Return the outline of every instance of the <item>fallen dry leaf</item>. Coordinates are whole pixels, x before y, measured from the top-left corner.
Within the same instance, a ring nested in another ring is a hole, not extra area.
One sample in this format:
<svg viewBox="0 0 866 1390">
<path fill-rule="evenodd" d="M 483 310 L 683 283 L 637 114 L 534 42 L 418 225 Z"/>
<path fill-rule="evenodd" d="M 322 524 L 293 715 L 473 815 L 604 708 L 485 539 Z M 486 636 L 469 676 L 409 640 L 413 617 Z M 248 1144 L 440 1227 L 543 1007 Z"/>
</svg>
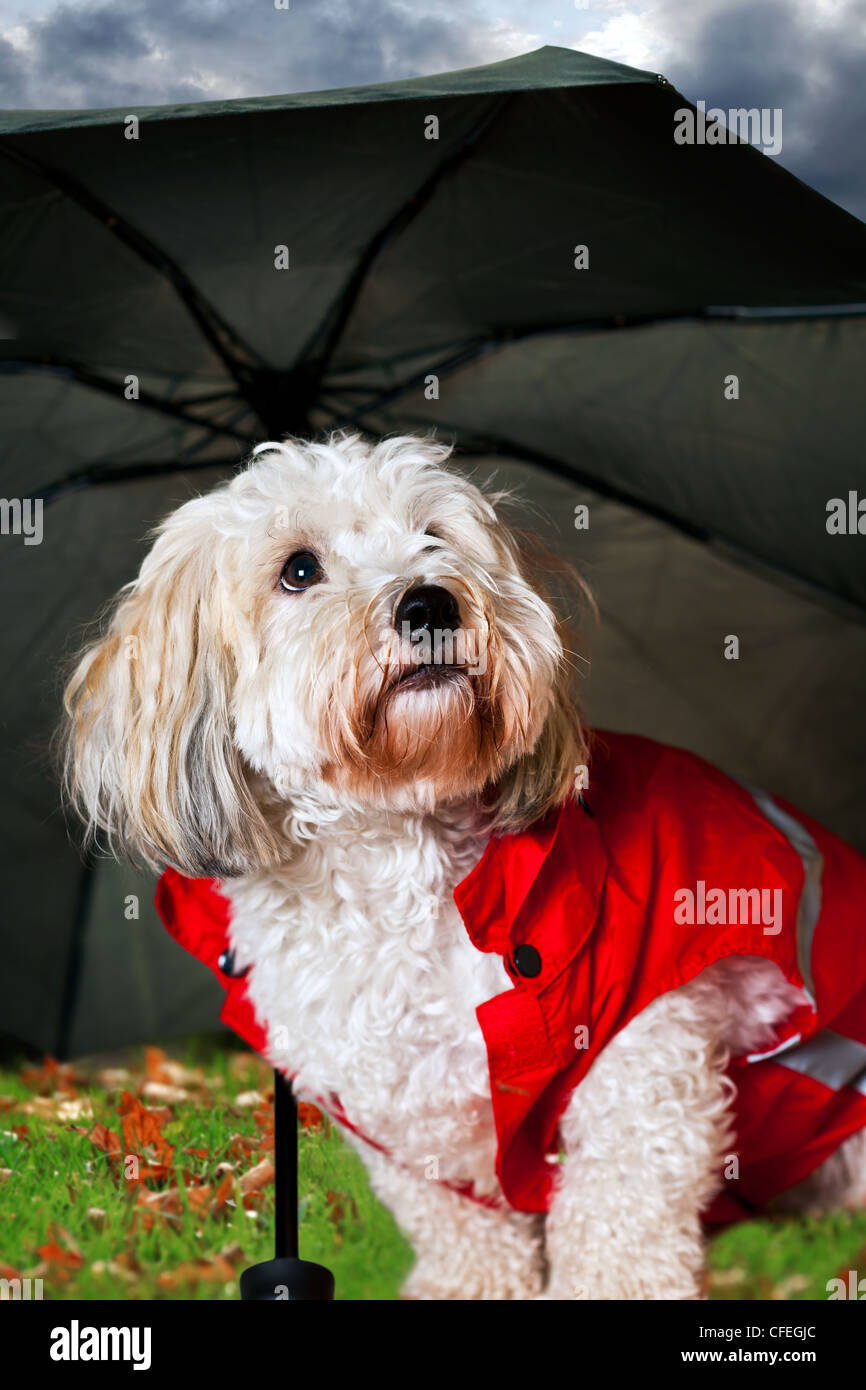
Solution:
<svg viewBox="0 0 866 1390">
<path fill-rule="evenodd" d="M 299 1123 L 304 1130 L 321 1130 L 323 1126 L 323 1116 L 321 1111 L 316 1105 L 301 1101 L 298 1105 L 298 1117 Z"/>
<path fill-rule="evenodd" d="M 185 1204 L 195 1213 L 202 1211 L 209 1205 L 215 1195 L 212 1184 L 198 1184 L 193 1182 L 188 1184 L 185 1190 L 185 1202 L 183 1192 L 176 1186 L 156 1192 L 141 1188 L 137 1198 L 137 1203 L 151 1211 L 157 1211 L 164 1214 L 182 1215 L 185 1210 Z"/>
<path fill-rule="evenodd" d="M 229 1173 L 225 1175 L 215 1191 L 210 1208 L 211 1214 L 216 1215 L 224 1211 L 228 1205 L 234 1206 L 235 1179 L 233 1174 Z"/>
<path fill-rule="evenodd" d="M 137 1273 L 141 1272 L 139 1264 L 135 1256 L 127 1251 L 119 1253 L 116 1257 L 116 1262 L 120 1265 Z"/>
<path fill-rule="evenodd" d="M 335 1224 L 340 1225 L 346 1220 L 347 1214 L 356 1221 L 359 1216 L 358 1208 L 355 1199 L 347 1194 L 334 1192 L 329 1190 L 326 1196 L 329 1217 Z"/>
<path fill-rule="evenodd" d="M 275 1146 L 274 1111 L 272 1107 L 268 1106 L 256 1111 L 253 1118 L 261 1131 L 260 1148 L 265 1151 L 273 1150 Z"/>
<path fill-rule="evenodd" d="M 21 1080 L 32 1089 L 44 1095 L 51 1095 L 59 1092 L 74 1095 L 77 1083 L 82 1079 L 75 1072 L 71 1064 L 60 1064 L 54 1058 L 47 1056 L 41 1067 L 24 1068 L 20 1074 Z"/>
<path fill-rule="evenodd" d="M 93 1119 L 92 1101 L 86 1098 L 64 1100 L 56 1103 L 55 1118 L 68 1123 L 72 1123 L 81 1119 Z"/>
<path fill-rule="evenodd" d="M 225 1150 L 236 1159 L 243 1161 L 250 1155 L 260 1150 L 260 1142 L 241 1134 L 237 1133 L 231 1136 Z"/>
<path fill-rule="evenodd" d="M 266 1158 L 252 1169 L 240 1176 L 238 1180 L 240 1191 L 244 1196 L 260 1190 L 272 1181 L 275 1175 L 274 1164 Z"/>
<path fill-rule="evenodd" d="M 138 1276 L 135 1272 L 124 1265 L 118 1259 L 106 1262 L 101 1260 L 93 1263 L 90 1271 L 95 1275 L 110 1274 L 113 1278 L 118 1278 L 130 1284 L 136 1282 Z"/>
<path fill-rule="evenodd" d="M 186 1200 L 192 1212 L 198 1214 L 204 1212 L 210 1205 L 213 1196 L 214 1190 L 211 1184 L 205 1184 L 197 1185 L 193 1184 L 186 1188 Z"/>
<path fill-rule="evenodd" d="M 172 1187 L 164 1190 L 155 1192 L 142 1188 L 137 1197 L 137 1203 L 152 1210 L 176 1214 L 181 1214 L 183 1210 L 183 1201 L 179 1187 Z"/>
<path fill-rule="evenodd" d="M 229 1072 L 235 1078 L 246 1076 L 251 1072 L 256 1073 L 261 1077 L 261 1082 L 266 1085 L 272 1079 L 272 1067 L 256 1054 L 248 1052 L 240 1052 L 233 1056 L 229 1064 Z"/>
<path fill-rule="evenodd" d="M 124 1091 L 117 1112 L 121 1117 L 125 1148 L 125 1152 L 135 1154 L 149 1148 L 160 1163 L 169 1166 L 175 1149 L 162 1135 L 161 1126 L 170 1116 L 170 1112 L 150 1110 L 128 1091 Z"/>
<path fill-rule="evenodd" d="M 173 1290 L 182 1285 L 195 1284 L 202 1282 L 211 1283 L 225 1283 L 234 1278 L 234 1269 L 232 1263 L 221 1254 L 212 1257 L 185 1263 L 179 1266 L 173 1272 L 164 1272 L 158 1276 L 157 1282 L 160 1287 Z"/>
<path fill-rule="evenodd" d="M 199 1088 L 205 1088 L 210 1084 L 220 1085 L 222 1080 L 218 1077 L 209 1079 L 201 1067 L 189 1067 L 176 1061 L 168 1059 L 162 1066 L 169 1083 L 179 1086 Z"/>
<path fill-rule="evenodd" d="M 55 1224 L 54 1228 L 55 1237 L 62 1239 L 65 1245 L 72 1253 L 80 1255 L 81 1253 L 80 1247 L 75 1239 L 69 1231 L 63 1225 Z"/>
<path fill-rule="evenodd" d="M 148 1081 L 141 1089 L 141 1094 L 147 1099 L 161 1102 L 166 1105 L 176 1104 L 190 1099 L 190 1092 L 178 1086 L 157 1081 Z"/>
<path fill-rule="evenodd" d="M 258 1108 L 265 1105 L 265 1098 L 258 1090 L 250 1090 L 238 1094 L 235 1098 L 234 1105 L 239 1108 Z"/>
<path fill-rule="evenodd" d="M 188 1086 L 203 1087 L 207 1085 L 207 1079 L 202 1067 L 189 1067 L 168 1057 L 163 1050 L 157 1047 L 146 1047 L 145 1052 L 145 1072 L 148 1083 L 152 1083 L 184 1087 Z"/>
<path fill-rule="evenodd" d="M 120 1137 L 101 1123 L 96 1123 L 88 1136 L 94 1146 L 110 1155 L 117 1155 L 121 1153 L 122 1146 Z"/>
<path fill-rule="evenodd" d="M 165 1052 L 160 1048 L 153 1046 L 146 1046 L 144 1050 L 144 1058 L 145 1074 L 149 1081 L 162 1082 L 168 1082 L 169 1078 L 164 1069 L 164 1065 L 167 1060 Z"/>
<path fill-rule="evenodd" d="M 92 1102 L 86 1098 L 69 1098 L 36 1096 L 19 1106 L 21 1113 L 35 1115 L 48 1119 L 54 1119 L 69 1123 L 84 1119 L 93 1119 Z"/>
<path fill-rule="evenodd" d="M 175 1177 L 175 1168 L 170 1164 L 148 1163 L 140 1164 L 136 1175 L 127 1177 L 126 1181 L 131 1186 L 149 1181 L 164 1183 Z"/>
<path fill-rule="evenodd" d="M 244 1259 L 244 1253 L 243 1248 L 239 1242 L 235 1241 L 223 1247 L 218 1253 L 221 1257 L 229 1261 L 234 1267 Z"/>
<path fill-rule="evenodd" d="M 42 1258 L 37 1277 L 48 1277 L 68 1283 L 72 1272 L 80 1268 L 84 1262 L 79 1250 L 64 1249 L 55 1239 L 49 1239 L 47 1243 L 37 1248 L 36 1253 Z"/>
<path fill-rule="evenodd" d="M 104 1068 L 98 1072 L 96 1078 L 99 1085 L 107 1090 L 119 1090 L 124 1088 L 132 1081 L 132 1076 L 129 1070 L 125 1068 Z"/>
</svg>

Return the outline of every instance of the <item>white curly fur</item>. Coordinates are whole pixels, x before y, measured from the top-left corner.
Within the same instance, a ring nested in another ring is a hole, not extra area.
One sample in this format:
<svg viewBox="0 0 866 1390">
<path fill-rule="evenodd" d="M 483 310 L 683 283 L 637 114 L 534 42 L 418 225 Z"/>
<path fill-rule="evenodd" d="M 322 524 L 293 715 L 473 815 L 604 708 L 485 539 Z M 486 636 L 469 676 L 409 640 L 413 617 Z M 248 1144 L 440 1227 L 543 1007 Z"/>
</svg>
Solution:
<svg viewBox="0 0 866 1390">
<path fill-rule="evenodd" d="M 773 964 L 747 959 L 724 962 L 646 1008 L 603 1051 L 569 1102 L 560 1126 L 564 1155 L 547 1218 L 477 1205 L 433 1180 L 434 1176 L 496 1195 L 496 1149 L 485 1047 L 474 1009 L 510 985 L 501 960 L 472 946 L 452 900 L 453 888 L 477 862 L 492 831 L 520 828 L 569 794 L 574 767 L 585 760 L 584 731 L 571 696 L 561 630 L 520 545 L 497 515 L 498 502 L 443 467 L 448 450 L 415 437 L 370 444 L 340 435 L 321 445 L 268 444 L 231 484 L 185 505 L 164 524 L 138 578 L 123 592 L 104 638 L 86 650 L 68 686 L 67 785 L 89 828 L 115 850 L 190 873 L 219 875 L 232 905 L 231 939 L 276 1064 L 290 1069 L 307 1096 L 336 1094 L 350 1119 L 389 1151 L 390 1158 L 348 1134 L 417 1253 L 404 1296 L 416 1298 L 696 1298 L 702 1293 L 701 1208 L 713 1197 L 729 1136 L 731 1084 L 723 1075 L 728 1055 L 761 1048 L 799 1000 Z M 383 657 L 378 635 L 392 628 L 399 598 L 419 582 L 448 588 L 485 659 L 484 669 L 397 688 L 412 655 L 403 646 Z M 858 1138 L 804 1187 L 801 1202 L 864 1197 L 863 1142 Z M 311 551 L 322 565 L 322 580 L 304 592 L 286 592 L 279 579 L 290 554 Z"/>
</svg>

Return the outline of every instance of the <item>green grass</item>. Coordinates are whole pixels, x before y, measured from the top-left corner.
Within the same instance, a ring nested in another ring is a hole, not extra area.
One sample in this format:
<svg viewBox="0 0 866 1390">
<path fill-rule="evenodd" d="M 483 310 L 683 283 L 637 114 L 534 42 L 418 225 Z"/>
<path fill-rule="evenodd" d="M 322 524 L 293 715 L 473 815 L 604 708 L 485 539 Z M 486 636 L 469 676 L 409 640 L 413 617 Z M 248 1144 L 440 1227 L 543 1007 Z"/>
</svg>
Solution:
<svg viewBox="0 0 866 1390">
<path fill-rule="evenodd" d="M 151 1054 L 149 1070 L 140 1051 L 122 1059 L 127 1078 L 115 1077 L 96 1064 L 76 1066 L 72 1093 L 59 1089 L 56 1073 L 19 1067 L 0 1068 L 0 1171 L 0 1214 L 0 1276 L 42 1277 L 45 1299 L 237 1299 L 237 1278 L 242 1268 L 272 1255 L 274 1190 L 272 1181 L 245 1202 L 235 1181 L 269 1156 L 269 1107 L 237 1103 L 248 1092 L 270 1093 L 270 1071 L 257 1057 L 203 1038 L 173 1056 L 184 1068 L 186 1097 L 165 1101 L 142 1093 L 148 1079 L 164 1077 L 159 1054 Z M 339 1300 L 394 1300 L 413 1257 L 388 1212 L 373 1198 L 360 1160 L 330 1125 L 303 1130 L 300 1141 L 301 1253 L 333 1269 Z M 780 1219 L 744 1223 L 715 1236 L 709 1249 L 712 1299 L 825 1299 L 827 1281 L 853 1268 L 866 1277 L 866 1213 L 836 1213 L 820 1218 Z M 121 1157 L 113 1159 L 90 1138 L 100 1125 L 113 1132 L 122 1151 L 142 1147 L 124 1143 L 118 1105 L 124 1089 L 159 1110 L 159 1133 L 176 1149 L 168 1169 L 138 1185 L 125 1181 Z M 174 1195 L 165 1211 L 152 1213 L 138 1200 L 144 1191 Z M 222 1191 L 231 1204 L 214 1203 L 225 1161 L 236 1164 Z M 57 1104 L 72 1102 L 70 1115 L 57 1114 Z"/>
<path fill-rule="evenodd" d="M 827 1281 L 836 1277 L 847 1278 L 848 1269 L 859 1270 L 860 1277 L 866 1277 L 866 1211 L 857 1213 L 838 1211 L 818 1217 L 804 1217 L 744 1222 L 729 1228 L 714 1238 L 710 1250 L 711 1294 L 712 1298 L 761 1300 L 780 1298 L 795 1300 L 827 1300 Z"/>
<path fill-rule="evenodd" d="M 113 1090 L 101 1085 L 87 1067 L 75 1098 L 92 1104 L 93 1118 L 70 1123 L 23 1112 L 21 1106 L 33 1103 L 34 1090 L 22 1081 L 19 1069 L 0 1069 L 0 1168 L 13 1170 L 0 1180 L 0 1267 L 0 1274 L 42 1275 L 45 1299 L 237 1299 L 237 1275 L 248 1265 L 273 1256 L 274 1183 L 262 1190 L 261 1205 L 248 1212 L 240 1201 L 216 1214 L 191 1210 L 188 1197 L 192 1183 L 179 1183 L 182 1212 L 172 1220 L 163 1215 L 148 1219 L 135 1204 L 139 1189 L 130 1187 L 106 1155 L 78 1130 L 101 1124 L 122 1135 L 117 1107 L 123 1088 L 134 1092 L 143 1081 L 140 1056 L 123 1064 L 134 1071 L 131 1080 Z M 328 1265 L 335 1273 L 338 1299 L 393 1299 L 412 1261 L 410 1252 L 390 1216 L 372 1196 L 360 1160 L 327 1122 L 322 1129 L 302 1132 L 299 1145 L 299 1185 L 302 1256 Z M 270 1072 L 253 1056 L 197 1043 L 180 1055 L 185 1066 L 201 1068 L 208 1082 L 195 1099 L 170 1105 L 172 1118 L 161 1125 L 164 1138 L 175 1145 L 174 1169 L 187 1168 L 192 1179 L 216 1185 L 215 1166 L 226 1157 L 232 1135 L 241 1134 L 258 1144 L 263 1134 L 251 1108 L 235 1105 L 237 1096 L 255 1089 L 268 1093 Z M 256 1151 L 238 1165 L 238 1172 L 251 1169 L 267 1154 Z M 183 1148 L 207 1149 L 207 1159 L 180 1154 Z M 52 1243 L 63 1253 L 53 1260 L 45 1258 L 44 1247 Z M 204 1264 L 186 1277 L 174 1273 L 197 1261 Z M 106 1213 L 97 1225 L 88 1213 L 94 1207 Z M 171 1286 L 158 1282 L 160 1276 L 175 1275 Z M 15 1128 L 24 1124 L 28 1131 L 16 1137 Z M 147 1186 L 156 1192 L 161 1184 L 149 1180 Z"/>
</svg>

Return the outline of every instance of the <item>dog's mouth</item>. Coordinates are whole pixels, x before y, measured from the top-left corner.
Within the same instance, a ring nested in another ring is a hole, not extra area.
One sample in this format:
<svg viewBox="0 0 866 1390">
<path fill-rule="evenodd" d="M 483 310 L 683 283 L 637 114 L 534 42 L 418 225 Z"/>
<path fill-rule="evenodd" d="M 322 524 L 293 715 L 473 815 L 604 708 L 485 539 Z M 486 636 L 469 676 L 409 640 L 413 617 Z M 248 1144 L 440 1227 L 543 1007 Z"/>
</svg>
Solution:
<svg viewBox="0 0 866 1390">
<path fill-rule="evenodd" d="M 391 688 L 393 690 L 423 690 L 445 685 L 466 676 L 465 667 L 438 663 L 423 663 L 409 666 L 398 675 Z"/>
</svg>

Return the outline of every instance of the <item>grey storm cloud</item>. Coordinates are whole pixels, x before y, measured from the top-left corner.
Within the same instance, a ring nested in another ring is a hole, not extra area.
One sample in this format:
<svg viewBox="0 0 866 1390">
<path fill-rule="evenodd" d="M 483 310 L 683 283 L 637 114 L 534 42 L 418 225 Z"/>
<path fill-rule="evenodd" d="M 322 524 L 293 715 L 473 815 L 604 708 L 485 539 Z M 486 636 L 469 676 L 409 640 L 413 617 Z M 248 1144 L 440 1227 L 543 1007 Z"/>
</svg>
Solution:
<svg viewBox="0 0 866 1390">
<path fill-rule="evenodd" d="M 16 50 L 8 40 L 0 37 L 0 104 L 6 108 L 14 108 L 33 104 L 28 100 L 29 92 L 19 55 Z"/>
<path fill-rule="evenodd" d="M 801 12 L 787 0 L 748 0 L 739 6 L 726 6 L 707 16 L 691 36 L 690 56 L 667 74 L 691 100 L 705 99 L 709 108 L 778 108 L 782 110 L 783 146 L 779 161 L 790 171 L 860 217 L 866 217 L 866 82 L 866 11 L 860 1 L 837 7 L 832 22 L 814 22 L 814 12 Z"/>
<path fill-rule="evenodd" d="M 569 9 L 543 1 L 532 9 L 508 0 L 487 11 L 488 0 L 442 0 L 429 9 L 389 0 L 290 0 L 289 10 L 277 10 L 272 0 L 127 0 L 122 6 L 102 0 L 79 0 L 47 10 L 41 19 L 7 19 L 0 42 L 0 106 L 38 107 L 137 106 L 279 93 L 377 82 L 496 61 L 547 42 L 581 44 L 581 34 L 563 21 Z M 589 6 L 583 31 L 588 35 L 613 14 L 639 15 L 651 52 L 658 45 L 658 59 L 645 64 L 665 73 L 690 100 L 704 99 L 709 106 L 783 109 L 782 165 L 859 216 L 866 216 L 866 155 L 863 134 L 866 118 L 866 11 L 861 0 L 838 0 L 831 6 L 798 0 L 689 0 L 652 0 L 633 9 L 624 1 Z M 608 45 L 603 55 L 624 58 Z M 8 9 L 16 0 L 0 0 L 0 9 Z"/>
<path fill-rule="evenodd" d="M 0 104 L 50 108 L 156 104 L 269 94 L 367 83 L 490 61 L 483 23 L 472 20 L 468 7 L 439 5 L 435 13 L 413 12 L 387 0 L 366 0 L 362 7 L 344 0 L 292 0 L 289 10 L 278 10 L 273 3 L 239 5 L 236 0 L 141 0 L 122 6 L 102 3 L 62 5 L 40 20 L 25 22 L 26 43 L 19 48 L 17 78 L 0 92 Z"/>
</svg>

